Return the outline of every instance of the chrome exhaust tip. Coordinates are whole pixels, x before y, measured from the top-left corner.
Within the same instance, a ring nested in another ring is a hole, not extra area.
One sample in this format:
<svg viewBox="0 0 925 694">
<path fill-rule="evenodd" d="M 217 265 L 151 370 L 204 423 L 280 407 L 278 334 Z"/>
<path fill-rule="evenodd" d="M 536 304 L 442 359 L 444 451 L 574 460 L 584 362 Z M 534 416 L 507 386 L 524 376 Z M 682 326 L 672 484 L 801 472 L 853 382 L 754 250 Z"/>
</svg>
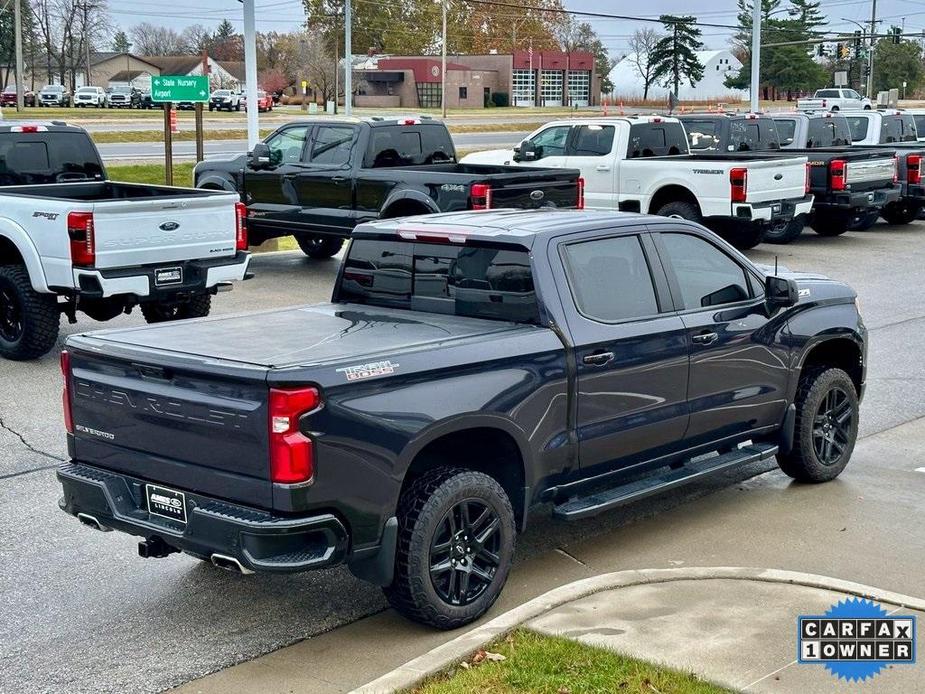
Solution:
<svg viewBox="0 0 925 694">
<path fill-rule="evenodd" d="M 81 523 L 101 532 L 108 532 L 112 531 L 112 528 L 102 525 L 97 518 L 91 515 L 84 513 L 79 513 L 75 515 Z"/>
<path fill-rule="evenodd" d="M 210 558 L 212 564 L 217 567 L 226 570 L 239 573 L 243 575 L 252 574 L 255 572 L 244 567 L 236 558 L 218 554 L 212 554 Z"/>
</svg>

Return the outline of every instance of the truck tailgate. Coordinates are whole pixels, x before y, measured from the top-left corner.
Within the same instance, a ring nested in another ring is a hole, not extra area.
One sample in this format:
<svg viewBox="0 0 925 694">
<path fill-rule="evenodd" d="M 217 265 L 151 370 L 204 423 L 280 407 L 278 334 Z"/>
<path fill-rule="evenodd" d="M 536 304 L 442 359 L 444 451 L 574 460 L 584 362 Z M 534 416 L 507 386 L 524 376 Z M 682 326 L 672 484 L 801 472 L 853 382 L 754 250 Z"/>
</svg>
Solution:
<svg viewBox="0 0 925 694">
<path fill-rule="evenodd" d="M 169 362 L 150 349 L 151 358 L 145 359 L 139 349 L 137 358 L 112 357 L 98 350 L 83 350 L 69 345 L 71 369 L 71 396 L 74 431 L 74 458 L 83 462 L 118 471 L 163 484 L 237 501 L 268 507 L 272 501 L 268 470 L 268 392 L 265 369 L 240 368 L 240 374 L 222 373 L 217 369 Z"/>
<path fill-rule="evenodd" d="M 856 187 L 864 184 L 889 182 L 893 180 L 895 171 L 895 157 L 891 156 L 860 161 L 849 160 L 847 168 L 847 185 Z"/>
<path fill-rule="evenodd" d="M 531 174 L 526 171 L 500 175 L 492 177 L 492 199 L 491 206 L 495 208 L 512 208 L 527 209 L 547 206 L 570 208 L 577 206 L 579 193 L 578 186 L 579 171 L 566 169 L 560 173 L 544 172 Z"/>
<path fill-rule="evenodd" d="M 797 198 L 802 198 L 805 193 L 806 167 L 806 160 L 801 158 L 792 159 L 778 159 L 767 161 L 756 161 L 747 163 L 747 177 L 746 200 L 750 203 L 758 203 Z"/>
<path fill-rule="evenodd" d="M 235 254 L 236 223 L 235 214 L 236 194 L 217 194 L 205 196 L 175 197 L 168 199 L 143 199 L 104 201 L 93 203 L 93 218 L 96 249 L 96 267 L 101 269 L 127 267 L 159 263 L 230 256 Z"/>
</svg>

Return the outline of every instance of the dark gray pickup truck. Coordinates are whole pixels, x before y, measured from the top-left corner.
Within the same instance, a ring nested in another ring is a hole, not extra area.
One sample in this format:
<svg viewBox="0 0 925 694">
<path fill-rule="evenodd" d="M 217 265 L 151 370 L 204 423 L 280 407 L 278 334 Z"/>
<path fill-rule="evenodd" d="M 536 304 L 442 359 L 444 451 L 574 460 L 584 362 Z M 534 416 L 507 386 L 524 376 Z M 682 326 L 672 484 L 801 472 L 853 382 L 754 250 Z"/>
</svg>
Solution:
<svg viewBox="0 0 925 694">
<path fill-rule="evenodd" d="M 327 258 L 337 253 L 356 225 L 379 219 L 472 209 L 556 207 L 561 208 L 583 208 L 584 194 L 580 171 L 566 168 L 532 168 L 527 171 L 515 166 L 460 164 L 448 129 L 443 123 L 425 116 L 404 118 L 371 118 L 353 121 L 335 120 L 293 121 L 281 127 L 250 153 L 226 160 L 210 159 L 197 165 L 193 174 L 197 188 L 238 191 L 248 209 L 248 234 L 253 245 L 270 238 L 293 235 L 304 253 L 313 258 Z"/>
<path fill-rule="evenodd" d="M 383 587 L 391 604 L 411 618 L 442 628 L 460 627 L 483 614 L 499 595 L 510 569 L 517 532 L 525 529 L 530 508 L 550 502 L 558 519 L 581 519 L 749 463 L 773 459 L 790 477 L 809 482 L 832 480 L 845 468 L 854 447 L 866 367 L 866 332 L 851 288 L 817 274 L 769 274 L 702 227 L 684 220 L 615 212 L 502 210 L 425 216 L 363 225 L 354 231 L 330 303 L 72 336 L 62 357 L 69 461 L 59 469 L 62 509 L 97 530 L 113 529 L 139 536 L 142 557 L 164 557 L 178 550 L 238 573 L 302 571 L 344 563 L 357 575 Z"/>
</svg>

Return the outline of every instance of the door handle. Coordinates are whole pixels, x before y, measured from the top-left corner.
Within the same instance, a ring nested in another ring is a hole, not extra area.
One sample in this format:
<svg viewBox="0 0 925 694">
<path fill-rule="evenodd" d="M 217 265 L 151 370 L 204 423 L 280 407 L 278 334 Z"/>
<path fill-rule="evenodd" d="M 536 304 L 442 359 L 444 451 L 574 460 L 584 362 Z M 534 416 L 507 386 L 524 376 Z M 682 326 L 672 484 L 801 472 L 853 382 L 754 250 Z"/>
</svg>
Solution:
<svg viewBox="0 0 925 694">
<path fill-rule="evenodd" d="M 336 184 L 342 183 L 348 180 L 346 177 L 342 176 L 336 176 L 331 178 L 331 180 Z"/>
<path fill-rule="evenodd" d="M 610 362 L 614 357 L 614 352 L 596 352 L 591 354 L 584 356 L 582 360 L 584 364 L 594 366 L 603 366 Z"/>
<path fill-rule="evenodd" d="M 692 336 L 692 341 L 697 344 L 708 345 L 718 340 L 718 335 L 716 332 L 708 331 L 702 332 Z"/>
<path fill-rule="evenodd" d="M 595 170 L 604 172 L 609 171 L 611 167 L 608 165 L 598 165 Z"/>
</svg>

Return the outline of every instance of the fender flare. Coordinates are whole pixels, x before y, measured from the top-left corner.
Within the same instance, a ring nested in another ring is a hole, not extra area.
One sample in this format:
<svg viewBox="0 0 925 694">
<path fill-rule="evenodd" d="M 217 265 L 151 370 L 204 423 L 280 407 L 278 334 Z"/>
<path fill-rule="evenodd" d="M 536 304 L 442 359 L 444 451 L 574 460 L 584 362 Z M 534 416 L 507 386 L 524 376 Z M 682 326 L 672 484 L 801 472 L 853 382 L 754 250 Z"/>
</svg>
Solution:
<svg viewBox="0 0 925 694">
<path fill-rule="evenodd" d="M 197 182 L 196 187 L 200 189 L 204 188 L 207 185 L 216 185 L 221 189 L 225 191 L 239 193 L 239 192 L 234 183 L 235 182 L 225 175 L 215 173 L 207 175 Z"/>
<path fill-rule="evenodd" d="M 402 201 L 413 201 L 420 204 L 426 208 L 432 213 L 440 213 L 439 209 L 432 199 L 421 191 L 406 188 L 391 192 L 383 204 L 380 213 L 380 218 L 382 218 L 391 206 Z"/>
<path fill-rule="evenodd" d="M 38 292 L 45 293 L 51 293 L 47 283 L 40 255 L 32 240 L 22 227 L 8 219 L 0 219 L 0 238 L 9 241 L 18 251 L 28 272 L 33 289 Z"/>
<path fill-rule="evenodd" d="M 520 453 L 524 487 L 533 487 L 535 480 L 533 458 L 526 434 L 511 420 L 503 416 L 495 414 L 474 412 L 451 416 L 434 423 L 419 431 L 404 447 L 397 458 L 395 469 L 396 474 L 400 480 L 404 478 L 414 458 L 429 444 L 445 435 L 478 428 L 497 430 L 509 435 L 517 446 Z"/>
</svg>

